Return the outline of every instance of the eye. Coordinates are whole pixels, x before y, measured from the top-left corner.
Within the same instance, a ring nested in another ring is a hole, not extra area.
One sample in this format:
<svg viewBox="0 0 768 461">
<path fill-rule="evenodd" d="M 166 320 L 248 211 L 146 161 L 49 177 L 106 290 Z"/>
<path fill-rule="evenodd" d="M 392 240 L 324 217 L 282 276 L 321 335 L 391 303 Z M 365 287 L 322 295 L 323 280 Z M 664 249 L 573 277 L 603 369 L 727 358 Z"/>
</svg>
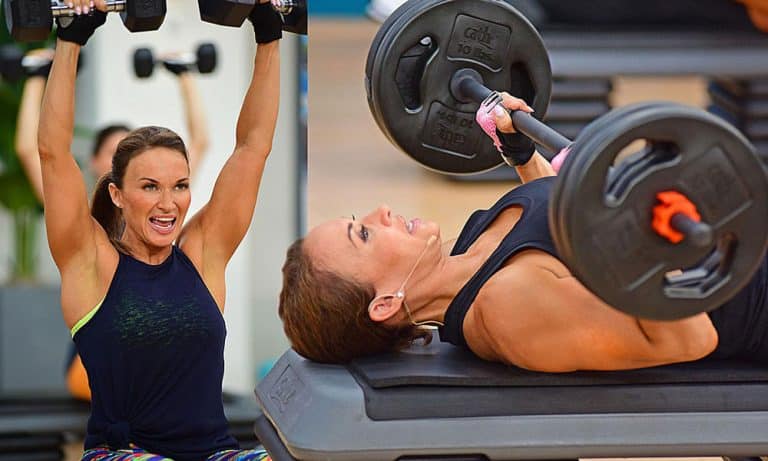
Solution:
<svg viewBox="0 0 768 461">
<path fill-rule="evenodd" d="M 147 183 L 142 186 L 142 188 L 143 190 L 148 191 L 152 191 L 157 190 L 157 185 L 152 183 Z"/>
<path fill-rule="evenodd" d="M 189 188 L 189 184 L 187 183 L 180 183 L 176 185 L 176 189 L 179 190 L 186 190 Z"/>
<path fill-rule="evenodd" d="M 367 242 L 369 238 L 369 232 L 367 228 L 363 225 L 362 224 L 358 234 L 360 238 L 363 242 Z"/>
</svg>

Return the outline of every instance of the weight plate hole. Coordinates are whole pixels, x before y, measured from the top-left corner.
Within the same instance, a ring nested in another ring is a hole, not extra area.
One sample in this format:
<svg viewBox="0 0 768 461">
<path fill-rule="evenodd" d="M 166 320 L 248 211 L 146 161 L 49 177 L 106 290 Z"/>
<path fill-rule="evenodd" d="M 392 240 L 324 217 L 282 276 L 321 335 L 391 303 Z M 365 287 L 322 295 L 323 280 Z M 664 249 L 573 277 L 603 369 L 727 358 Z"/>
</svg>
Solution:
<svg viewBox="0 0 768 461">
<path fill-rule="evenodd" d="M 645 139 L 638 139 L 629 143 L 620 150 L 614 161 L 614 166 L 608 169 L 604 190 L 605 204 L 610 207 L 615 207 L 620 205 L 635 185 L 654 172 L 677 163 L 680 153 L 678 146 L 674 143 L 653 141 Z"/>
<path fill-rule="evenodd" d="M 697 263 L 689 267 L 672 270 L 666 273 L 664 279 L 664 292 L 668 298 L 699 299 L 706 298 L 730 280 L 730 269 L 736 247 L 736 240 L 732 234 L 725 234 L 719 239 L 715 248 Z"/>
<path fill-rule="evenodd" d="M 435 53 L 437 49 L 437 44 L 433 37 L 429 36 L 424 36 L 417 43 L 406 50 L 399 58 L 396 70 L 395 81 L 399 94 L 406 109 L 412 112 L 419 111 L 423 104 L 421 94 L 421 84 L 425 69 L 428 62 Z"/>
</svg>

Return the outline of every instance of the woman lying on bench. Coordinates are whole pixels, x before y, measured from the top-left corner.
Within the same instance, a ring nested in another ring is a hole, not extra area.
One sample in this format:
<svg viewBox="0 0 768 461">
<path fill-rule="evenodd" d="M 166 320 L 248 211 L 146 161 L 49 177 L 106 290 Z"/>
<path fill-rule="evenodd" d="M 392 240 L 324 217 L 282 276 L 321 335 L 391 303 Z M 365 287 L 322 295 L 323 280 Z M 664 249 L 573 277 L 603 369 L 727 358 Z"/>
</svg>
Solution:
<svg viewBox="0 0 768 461">
<path fill-rule="evenodd" d="M 358 357 L 401 349 L 417 339 L 429 340 L 431 335 L 424 325 L 439 325 L 441 339 L 470 349 L 481 358 L 539 371 L 610 370 L 630 369 L 696 360 L 707 356 L 751 358 L 768 364 L 768 341 L 762 341 L 768 320 L 768 260 L 764 262 L 752 281 L 731 301 L 714 311 L 675 321 L 655 321 L 637 318 L 612 308 L 584 287 L 558 257 L 548 226 L 548 201 L 556 172 L 545 158 L 534 152 L 533 142 L 514 132 L 508 113 L 500 109 L 492 119 L 501 134 L 501 147 L 518 161 L 517 172 L 524 183 L 505 195 L 489 209 L 472 213 L 456 242 L 443 243 L 437 223 L 400 217 L 384 205 L 361 219 L 336 219 L 317 226 L 288 250 L 279 313 L 294 349 L 305 357 L 319 362 L 342 363 Z M 504 94 L 504 107 L 531 111 L 523 101 Z"/>
</svg>

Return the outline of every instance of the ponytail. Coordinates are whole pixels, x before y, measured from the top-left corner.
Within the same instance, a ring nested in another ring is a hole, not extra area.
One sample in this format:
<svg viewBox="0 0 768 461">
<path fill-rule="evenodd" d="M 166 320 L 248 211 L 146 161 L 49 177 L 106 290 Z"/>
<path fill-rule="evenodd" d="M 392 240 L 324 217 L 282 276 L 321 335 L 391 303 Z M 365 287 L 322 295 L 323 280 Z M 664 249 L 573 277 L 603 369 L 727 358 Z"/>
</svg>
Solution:
<svg viewBox="0 0 768 461">
<path fill-rule="evenodd" d="M 120 240 L 124 227 L 122 216 L 119 210 L 112 201 L 109 191 L 109 184 L 114 182 L 112 172 L 110 171 L 102 176 L 97 183 L 96 187 L 93 194 L 91 209 L 91 214 L 106 232 L 111 243 L 120 251 L 124 251 L 124 246 Z"/>
</svg>

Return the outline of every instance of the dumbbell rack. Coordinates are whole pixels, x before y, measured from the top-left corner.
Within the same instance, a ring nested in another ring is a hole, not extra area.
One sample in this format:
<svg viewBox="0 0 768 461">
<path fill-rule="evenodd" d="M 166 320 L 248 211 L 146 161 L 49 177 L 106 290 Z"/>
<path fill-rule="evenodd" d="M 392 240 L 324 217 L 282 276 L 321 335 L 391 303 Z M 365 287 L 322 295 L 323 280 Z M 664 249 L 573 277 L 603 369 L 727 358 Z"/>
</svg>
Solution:
<svg viewBox="0 0 768 461">
<path fill-rule="evenodd" d="M 553 81 L 551 101 L 544 120 L 551 127 L 570 139 L 574 139 L 583 128 L 592 121 L 611 110 L 609 99 L 613 87 L 611 78 L 577 78 L 555 77 Z M 511 168 L 503 166 L 478 175 L 464 176 L 452 176 L 455 180 L 466 181 L 506 181 L 518 179 L 516 172 Z M 537 151 L 550 159 L 556 154 L 548 151 L 541 146 L 537 146 Z"/>
<path fill-rule="evenodd" d="M 754 144 L 757 153 L 768 165 L 768 79 L 741 80 L 720 78 L 711 80 L 708 89 L 710 100 L 709 111 L 725 119 L 739 129 Z"/>
</svg>

